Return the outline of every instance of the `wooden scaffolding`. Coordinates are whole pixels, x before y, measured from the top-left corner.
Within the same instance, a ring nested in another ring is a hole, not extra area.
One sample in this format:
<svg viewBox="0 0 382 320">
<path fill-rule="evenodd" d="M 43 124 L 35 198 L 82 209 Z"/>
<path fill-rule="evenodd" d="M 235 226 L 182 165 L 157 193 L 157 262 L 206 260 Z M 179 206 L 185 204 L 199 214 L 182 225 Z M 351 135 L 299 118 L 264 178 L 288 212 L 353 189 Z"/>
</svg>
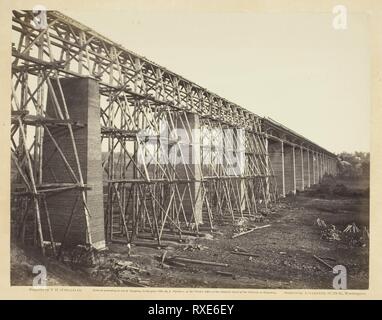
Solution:
<svg viewBox="0 0 382 320">
<path fill-rule="evenodd" d="M 55 255 L 57 242 L 50 224 L 50 209 L 46 199 L 52 194 L 71 191 L 77 194 L 76 201 L 67 205 L 72 207 L 72 214 L 66 224 L 61 249 L 64 245 L 70 229 L 74 227 L 72 218 L 79 202 L 85 207 L 84 216 L 86 223 L 86 244 L 93 245 L 90 229 L 91 212 L 87 208 L 87 186 L 84 182 L 81 165 L 78 159 L 78 148 L 73 132 L 84 125 L 72 119 L 65 102 L 67 98 L 61 87 L 62 79 L 84 77 L 95 79 L 99 83 L 102 163 L 106 240 L 131 242 L 138 238 L 155 239 L 159 244 L 164 235 L 179 235 L 213 229 L 216 223 L 265 212 L 277 196 L 275 181 L 268 157 L 266 139 L 259 116 L 124 48 L 74 20 L 56 11 L 47 11 L 47 28 L 38 29 L 33 25 L 34 14 L 30 11 L 13 11 L 11 133 L 12 175 L 12 216 L 15 226 L 14 237 L 23 242 L 35 243 L 43 250 L 49 243 Z M 59 181 L 44 184 L 44 171 L 54 171 L 54 166 L 64 166 L 72 179 L 71 183 Z M 44 164 L 44 139 L 48 139 L 56 146 L 52 152 L 59 154 L 61 163 Z M 70 138 L 76 165 L 70 163 L 57 138 L 57 131 Z M 54 115 L 46 113 L 47 99 L 52 99 Z M 191 157 L 198 158 L 194 162 L 187 160 Z"/>
</svg>

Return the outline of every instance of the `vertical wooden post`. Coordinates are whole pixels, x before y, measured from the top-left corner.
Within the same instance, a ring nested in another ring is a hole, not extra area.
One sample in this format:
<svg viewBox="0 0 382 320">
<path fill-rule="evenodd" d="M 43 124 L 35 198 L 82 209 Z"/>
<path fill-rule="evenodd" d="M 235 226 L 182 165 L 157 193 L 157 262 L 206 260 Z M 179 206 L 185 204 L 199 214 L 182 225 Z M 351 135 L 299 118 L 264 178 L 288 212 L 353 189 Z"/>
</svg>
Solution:
<svg viewBox="0 0 382 320">
<path fill-rule="evenodd" d="M 310 188 L 311 184 L 311 173 L 310 166 L 311 168 L 310 159 L 310 151 L 311 150 L 307 149 L 307 157 L 308 163 L 307 161 L 308 167 L 307 165 L 308 169 L 308 188 Z"/>
<path fill-rule="evenodd" d="M 303 191 L 305 186 L 304 171 L 304 154 L 302 146 L 300 146 L 301 162 L 301 178 L 302 176 L 301 183 L 301 190 Z"/>
<path fill-rule="evenodd" d="M 313 177 L 313 185 L 316 184 L 316 160 L 317 162 L 315 153 L 313 150 L 312 155 L 312 163 L 313 175 L 312 173 Z"/>
<path fill-rule="evenodd" d="M 296 165 L 295 150 L 295 146 L 293 146 L 292 149 L 293 168 L 293 194 L 296 194 Z"/>
</svg>

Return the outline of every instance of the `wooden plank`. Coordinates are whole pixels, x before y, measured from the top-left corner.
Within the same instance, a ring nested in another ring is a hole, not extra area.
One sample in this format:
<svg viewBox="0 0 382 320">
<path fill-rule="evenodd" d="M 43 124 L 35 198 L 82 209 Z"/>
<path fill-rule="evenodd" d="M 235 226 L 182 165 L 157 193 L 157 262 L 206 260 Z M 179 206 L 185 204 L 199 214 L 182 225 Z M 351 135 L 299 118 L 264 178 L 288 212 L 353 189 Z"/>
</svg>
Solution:
<svg viewBox="0 0 382 320">
<path fill-rule="evenodd" d="M 265 228 L 271 226 L 269 223 L 268 225 L 260 226 L 261 227 L 256 227 L 244 232 L 238 234 L 234 234 L 231 238 L 233 239 L 238 237 L 252 232 L 259 229 Z"/>
<path fill-rule="evenodd" d="M 240 252 L 234 251 L 229 252 L 232 254 L 233 254 L 245 256 L 255 257 L 259 257 L 259 255 L 254 254 L 250 253 Z"/>
<path fill-rule="evenodd" d="M 186 258 L 182 257 L 174 257 L 170 259 L 172 259 L 176 261 L 178 261 L 186 263 L 191 263 L 207 265 L 217 266 L 228 267 L 229 265 L 225 263 L 221 263 L 208 261 L 193 259 Z"/>
</svg>

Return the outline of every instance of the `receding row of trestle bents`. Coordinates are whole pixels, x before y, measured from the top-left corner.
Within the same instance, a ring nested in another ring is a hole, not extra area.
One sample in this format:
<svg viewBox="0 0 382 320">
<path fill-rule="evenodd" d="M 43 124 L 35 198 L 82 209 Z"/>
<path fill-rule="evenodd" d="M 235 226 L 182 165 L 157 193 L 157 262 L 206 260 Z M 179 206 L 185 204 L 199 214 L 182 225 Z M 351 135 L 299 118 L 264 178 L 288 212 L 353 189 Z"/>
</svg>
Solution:
<svg viewBox="0 0 382 320">
<path fill-rule="evenodd" d="M 267 147 L 269 159 L 276 178 L 278 193 L 283 196 L 291 193 L 295 194 L 298 191 L 302 191 L 311 186 L 320 183 L 324 175 L 337 175 L 337 160 L 336 156 L 320 148 L 308 141 L 303 140 L 300 135 L 298 140 L 284 136 L 284 128 L 281 128 L 279 133 L 277 126 L 269 126 L 269 122 L 265 121 L 264 126 L 267 133 Z"/>
</svg>

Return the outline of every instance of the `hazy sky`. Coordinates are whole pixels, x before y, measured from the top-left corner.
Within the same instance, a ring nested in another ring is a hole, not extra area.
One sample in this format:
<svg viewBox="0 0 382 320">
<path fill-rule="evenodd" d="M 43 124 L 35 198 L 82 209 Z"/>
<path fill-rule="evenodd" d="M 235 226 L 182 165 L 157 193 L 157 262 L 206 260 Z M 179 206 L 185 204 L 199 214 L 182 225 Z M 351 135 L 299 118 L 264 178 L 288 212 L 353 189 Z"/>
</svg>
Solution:
<svg viewBox="0 0 382 320">
<path fill-rule="evenodd" d="M 99 11 L 67 11 L 63 12 L 127 48 L 181 75 L 261 116 L 271 117 L 332 152 L 351 151 L 369 151 L 370 83 L 370 63 L 368 20 L 365 14 L 348 14 L 348 29 L 335 31 L 332 26 L 333 15 L 329 13 L 316 14 L 302 13 L 295 14 L 215 13 L 190 13 L 136 12 L 131 10 Z"/>
</svg>

